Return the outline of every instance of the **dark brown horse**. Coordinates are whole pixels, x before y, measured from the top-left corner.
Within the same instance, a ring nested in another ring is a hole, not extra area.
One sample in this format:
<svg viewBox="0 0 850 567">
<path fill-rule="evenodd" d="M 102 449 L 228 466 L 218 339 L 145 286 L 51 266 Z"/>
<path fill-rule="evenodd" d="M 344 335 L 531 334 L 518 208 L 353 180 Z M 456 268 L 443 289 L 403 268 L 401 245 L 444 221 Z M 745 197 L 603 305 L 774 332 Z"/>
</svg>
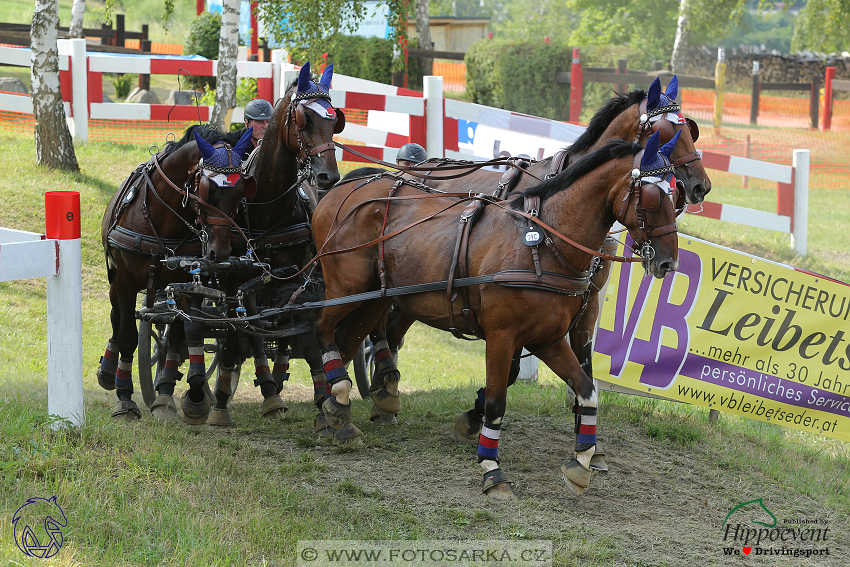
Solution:
<svg viewBox="0 0 850 567">
<path fill-rule="evenodd" d="M 197 133 L 188 131 L 181 143 L 171 143 L 148 162 L 139 166 L 110 200 L 102 220 L 102 240 L 106 257 L 113 333 L 97 371 L 98 382 L 104 389 L 117 389 L 118 401 L 112 413 L 115 418 L 133 420 L 141 417 L 139 410 L 133 399 L 132 362 L 139 338 L 135 317 L 137 292 L 148 290 L 146 304 L 152 305 L 154 290 L 163 288 L 170 283 L 187 281 L 189 277 L 185 271 L 167 269 L 160 260 L 168 256 L 181 255 L 203 256 L 211 259 L 226 258 L 231 254 L 230 219 L 249 186 L 239 173 L 242 158 L 250 143 L 250 130 L 237 142 L 232 151 L 227 147 L 215 150 L 205 142 L 189 141 Z"/>
<path fill-rule="evenodd" d="M 256 279 L 283 285 L 287 283 L 276 270 L 305 265 L 313 255 L 307 211 L 298 192 L 303 180 L 319 190 L 329 190 L 339 179 L 332 137 L 344 128 L 345 120 L 341 111 L 330 106 L 329 89 L 333 71 L 330 65 L 318 82 L 312 80 L 306 63 L 297 79 L 278 102 L 262 142 L 249 159 L 248 172 L 256 182 L 256 195 L 242 207 L 235 219 L 252 244 L 252 258 L 268 265 L 269 269 Z M 190 321 L 184 326 L 190 350 L 194 347 L 201 357 L 194 366 L 190 364 L 188 381 L 190 387 L 184 395 L 181 404 L 185 421 L 196 424 L 206 422 L 212 425 L 227 426 L 234 424 L 227 404 L 239 375 L 241 365 L 248 356 L 253 356 L 256 376 L 254 385 L 260 387 L 264 400 L 259 409 L 264 418 L 281 417 L 287 408 L 279 394 L 284 381 L 288 379 L 289 347 L 306 358 L 311 367 L 316 389 L 324 399 L 326 387 L 321 369 L 321 354 L 311 334 L 301 334 L 278 341 L 274 363 L 270 365 L 266 354 L 262 330 L 241 326 L 228 332 L 222 351 L 218 378 L 214 388 L 215 406 L 210 414 L 210 402 L 203 392 L 204 372 L 202 343 L 203 321 Z M 157 397 L 151 409 L 159 417 L 168 418 L 174 415 L 173 393 L 175 382 L 182 377 L 177 370 L 180 358 L 179 347 L 182 337 L 178 331 L 169 342 L 164 378 L 157 383 Z M 228 297 L 239 297 L 248 315 L 257 314 L 260 297 L 275 294 L 247 281 L 253 277 L 231 274 L 227 280 Z M 247 252 L 242 245 L 235 248 L 241 254 Z"/>
<path fill-rule="evenodd" d="M 578 277 L 564 266 L 587 269 L 615 220 L 625 225 L 639 244 L 647 272 L 660 278 L 677 267 L 678 253 L 674 205 L 658 185 L 641 182 L 644 176 L 659 175 L 668 181 L 672 170 L 658 153 L 657 133 L 649 141 L 645 153 L 633 142 L 613 142 L 580 159 L 563 172 L 505 204 L 489 204 L 480 212 L 460 212 L 457 198 L 426 194 L 399 180 L 383 179 L 364 184 L 355 181 L 340 185 L 320 202 L 314 214 L 313 235 L 321 254 L 327 300 L 366 292 L 434 282 L 449 282 L 442 290 L 324 307 L 316 327 L 331 394 L 322 406 L 337 442 L 356 440 L 361 434 L 351 421 L 350 390 L 352 385 L 343 365 L 352 359 L 362 339 L 385 317 L 393 300 L 406 315 L 436 328 L 480 335 L 487 340 L 485 422 L 479 441 L 479 462 L 486 471 L 482 489 L 491 496 L 511 497 L 509 481 L 498 465 L 498 441 L 512 357 L 524 346 L 531 349 L 577 393 L 580 427 L 575 458 L 562 468 L 569 488 L 579 494 L 589 485 L 589 464 L 594 451 L 597 395 L 593 381 L 585 374 L 564 337 L 583 304 L 581 297 L 589 284 L 589 273 Z M 378 365 L 393 366 L 387 345 L 380 345 L 375 355 Z M 534 247 L 548 234 L 558 238 L 553 250 Z M 470 287 L 454 288 L 451 281 L 457 277 Z M 381 245 L 367 245 L 381 240 L 382 235 L 393 235 Z M 480 216 L 473 230 L 464 229 Z"/>
</svg>

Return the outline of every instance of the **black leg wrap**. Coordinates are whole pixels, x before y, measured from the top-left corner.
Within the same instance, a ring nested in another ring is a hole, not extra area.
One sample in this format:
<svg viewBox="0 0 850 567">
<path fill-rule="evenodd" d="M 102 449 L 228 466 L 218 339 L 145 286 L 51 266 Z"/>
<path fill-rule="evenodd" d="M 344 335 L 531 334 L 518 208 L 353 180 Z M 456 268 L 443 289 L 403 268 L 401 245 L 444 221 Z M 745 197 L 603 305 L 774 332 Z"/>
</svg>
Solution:
<svg viewBox="0 0 850 567">
<path fill-rule="evenodd" d="M 276 395 L 280 392 L 276 383 L 273 381 L 269 382 L 267 381 L 260 384 L 261 393 L 265 399 L 271 396 Z"/>
<path fill-rule="evenodd" d="M 133 390 L 118 389 L 116 391 L 118 399 L 122 401 L 131 401 Z"/>
<path fill-rule="evenodd" d="M 575 451 L 578 453 L 586 451 L 596 446 L 596 444 L 594 443 L 578 443 L 577 441 Z"/>
</svg>

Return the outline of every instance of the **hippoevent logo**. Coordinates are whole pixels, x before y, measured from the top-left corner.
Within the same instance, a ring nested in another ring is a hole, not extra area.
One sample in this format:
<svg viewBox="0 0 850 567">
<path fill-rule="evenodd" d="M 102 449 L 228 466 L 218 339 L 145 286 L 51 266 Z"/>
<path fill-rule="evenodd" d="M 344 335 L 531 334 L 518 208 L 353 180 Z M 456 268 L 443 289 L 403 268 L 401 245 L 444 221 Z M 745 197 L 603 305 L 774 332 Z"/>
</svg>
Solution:
<svg viewBox="0 0 850 567">
<path fill-rule="evenodd" d="M 17 546 L 27 556 L 43 559 L 52 557 L 58 553 L 64 543 L 62 529 L 69 526 L 64 512 L 57 502 L 55 495 L 49 499 L 37 497 L 29 498 L 15 513 L 12 519 L 14 537 Z"/>
<path fill-rule="evenodd" d="M 741 503 L 733 507 L 723 521 L 723 555 L 732 556 L 766 556 L 781 555 L 797 557 L 805 557 L 829 555 L 830 528 L 826 519 L 786 519 L 779 523 L 775 514 L 768 509 L 761 498 Z"/>
</svg>

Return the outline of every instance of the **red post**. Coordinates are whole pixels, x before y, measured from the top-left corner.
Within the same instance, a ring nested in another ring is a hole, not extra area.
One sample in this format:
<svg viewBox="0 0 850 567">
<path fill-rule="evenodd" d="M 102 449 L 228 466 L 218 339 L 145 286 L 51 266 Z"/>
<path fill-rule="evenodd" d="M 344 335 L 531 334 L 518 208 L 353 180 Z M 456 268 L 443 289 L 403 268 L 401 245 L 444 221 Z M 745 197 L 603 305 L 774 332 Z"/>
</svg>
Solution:
<svg viewBox="0 0 850 567">
<path fill-rule="evenodd" d="M 836 67 L 832 66 L 827 66 L 825 72 L 824 95 L 824 108 L 822 129 L 828 132 L 831 128 L 831 122 L 833 107 L 833 80 L 835 79 L 836 71 Z"/>
<path fill-rule="evenodd" d="M 45 193 L 45 219 L 46 229 L 45 234 L 48 239 L 81 239 L 80 204 L 80 193 L 72 191 L 51 191 Z"/>
<path fill-rule="evenodd" d="M 196 15 L 199 15 L 205 11 L 205 0 L 196 0 Z"/>
<path fill-rule="evenodd" d="M 258 25 L 257 12 L 258 2 L 255 1 L 250 3 L 251 17 L 250 15 L 251 30 L 251 34 L 250 55 L 258 55 L 259 46 L 258 45 Z"/>
<path fill-rule="evenodd" d="M 580 61 L 580 48 L 574 48 L 571 69 L 570 98 L 570 122 L 579 122 L 581 111 L 583 96 L 583 73 Z"/>
</svg>

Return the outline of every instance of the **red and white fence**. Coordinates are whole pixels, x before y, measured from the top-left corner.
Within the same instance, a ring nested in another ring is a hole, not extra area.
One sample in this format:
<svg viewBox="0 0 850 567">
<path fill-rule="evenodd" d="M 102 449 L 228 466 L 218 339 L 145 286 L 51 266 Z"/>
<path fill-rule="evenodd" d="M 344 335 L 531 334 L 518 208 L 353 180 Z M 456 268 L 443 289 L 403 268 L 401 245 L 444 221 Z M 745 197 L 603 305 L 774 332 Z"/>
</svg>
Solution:
<svg viewBox="0 0 850 567">
<path fill-rule="evenodd" d="M 702 159 L 704 167 L 711 169 L 774 181 L 778 184 L 776 213 L 707 201 L 702 204 L 703 210 L 697 214 L 704 217 L 791 234 L 791 246 L 800 257 L 807 255 L 808 200 L 810 157 L 810 150 L 793 150 L 793 166 L 788 166 L 739 157 L 707 152 L 702 152 Z"/>
<path fill-rule="evenodd" d="M 47 277 L 47 346 L 48 368 L 48 414 L 57 416 L 75 426 L 84 425 L 85 419 L 82 379 L 82 309 L 80 211 L 79 192 L 46 192 L 46 235 L 0 227 L 0 282 L 41 277 Z M 55 421 L 52 427 L 62 427 L 62 422 Z"/>
<path fill-rule="evenodd" d="M 539 143 L 536 157 L 543 158 L 544 148 L 567 146 L 585 130 L 581 126 L 461 101 L 443 98 L 442 77 L 425 77 L 423 93 L 335 73 L 331 93 L 335 107 L 396 113 L 399 121 L 407 123 L 402 133 L 377 129 L 349 122 L 341 137 L 364 144 L 352 147 L 365 155 L 390 162 L 394 161 L 397 149 L 408 142 L 416 142 L 424 146 L 430 156 L 474 160 L 486 159 L 463 150 L 459 145 L 458 120 L 472 122 L 498 132 L 505 141 L 522 136 Z M 182 72 L 213 77 L 217 71 L 217 61 L 94 53 L 86 53 L 84 39 L 59 41 L 61 86 L 75 139 L 86 140 L 88 136 L 87 119 L 158 120 L 208 120 L 210 107 L 114 103 L 102 103 L 102 73 L 176 74 Z M 779 182 L 777 213 L 706 202 L 700 215 L 725 221 L 790 233 L 792 246 L 799 255 L 806 255 L 809 160 L 808 150 L 795 150 L 793 167 L 707 152 L 702 155 L 705 167 Z M 257 77 L 259 95 L 274 103 L 297 76 L 297 67 L 286 63 L 284 51 L 275 50 L 270 63 L 238 61 L 237 77 Z M 30 66 L 30 49 L 0 47 L 0 64 Z M 32 113 L 32 106 L 29 97 L 0 93 L 0 109 Z M 368 161 L 337 148 L 337 160 L 361 162 Z M 231 122 L 242 122 L 242 108 L 232 113 Z"/>
</svg>

